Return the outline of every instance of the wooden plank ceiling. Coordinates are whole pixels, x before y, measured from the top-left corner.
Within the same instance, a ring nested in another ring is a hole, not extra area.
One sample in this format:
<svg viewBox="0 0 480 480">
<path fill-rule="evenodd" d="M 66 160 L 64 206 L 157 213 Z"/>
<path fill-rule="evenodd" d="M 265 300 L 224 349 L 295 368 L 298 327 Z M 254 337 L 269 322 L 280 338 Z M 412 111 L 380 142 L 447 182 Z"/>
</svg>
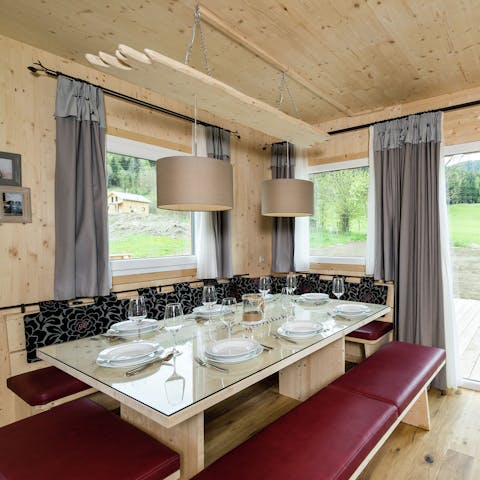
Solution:
<svg viewBox="0 0 480 480">
<path fill-rule="evenodd" d="M 290 70 L 289 84 L 302 119 L 310 123 L 320 123 L 348 116 L 356 116 L 397 104 L 480 86 L 480 9 L 478 0 L 234 0 L 202 0 L 200 5 L 213 14 L 204 27 L 209 58 L 215 78 L 250 96 L 275 106 L 277 101 L 281 66 Z M 150 48 L 182 62 L 190 39 L 194 2 L 189 0 L 152 1 L 142 0 L 116 1 L 84 0 L 80 3 L 68 0 L 16 1 L 1 0 L 0 33 L 86 65 L 85 53 L 114 52 L 120 42 L 140 50 Z M 198 39 L 192 57 L 191 65 L 204 72 Z M 158 76 L 156 90 L 168 94 L 168 78 Z M 295 115 L 287 97 L 282 110 L 291 115 Z M 135 72 L 128 72 L 129 81 L 135 82 Z M 110 74 L 117 75 L 112 67 Z"/>
</svg>

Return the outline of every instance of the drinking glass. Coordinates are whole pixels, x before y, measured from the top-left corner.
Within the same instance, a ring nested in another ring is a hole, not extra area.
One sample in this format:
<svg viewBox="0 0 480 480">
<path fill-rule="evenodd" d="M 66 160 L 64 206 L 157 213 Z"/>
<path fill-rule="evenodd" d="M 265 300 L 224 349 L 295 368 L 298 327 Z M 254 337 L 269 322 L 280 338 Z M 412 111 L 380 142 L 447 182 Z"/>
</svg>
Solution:
<svg viewBox="0 0 480 480">
<path fill-rule="evenodd" d="M 209 310 L 209 319 L 210 321 L 211 313 L 213 307 L 217 302 L 217 294 L 215 286 L 211 285 L 208 285 L 203 287 L 202 298 L 202 304 L 208 308 Z"/>
<path fill-rule="evenodd" d="M 285 317 L 289 317 L 292 313 L 292 298 L 291 293 L 289 287 L 282 287 L 282 289 L 281 306 Z"/>
<path fill-rule="evenodd" d="M 140 295 L 136 298 L 130 299 L 128 307 L 128 319 L 137 325 L 137 340 L 140 340 L 140 325 L 143 320 L 147 317 L 147 313 L 145 301 L 144 297 Z"/>
<path fill-rule="evenodd" d="M 170 303 L 166 305 L 165 310 L 164 318 L 165 322 L 165 329 L 171 332 L 173 337 L 174 346 L 173 351 L 174 356 L 178 356 L 181 352 L 177 350 L 177 346 L 176 335 L 179 330 L 183 327 L 183 322 L 184 320 L 182 306 L 180 303 Z"/>
<path fill-rule="evenodd" d="M 165 381 L 165 391 L 167 400 L 170 405 L 174 406 L 182 402 L 184 398 L 185 386 L 185 377 L 177 373 L 176 366 L 176 357 L 173 357 L 173 365 L 174 369 L 172 373 Z"/>
<path fill-rule="evenodd" d="M 259 280 L 259 290 L 263 297 L 265 298 L 267 293 L 270 291 L 271 287 L 271 278 L 268 276 L 261 276 Z"/>
<path fill-rule="evenodd" d="M 289 272 L 286 278 L 286 286 L 289 292 L 289 294 L 293 294 L 297 286 L 297 277 L 295 273 Z"/>
<path fill-rule="evenodd" d="M 337 298 L 338 300 L 344 293 L 344 281 L 342 277 L 336 277 L 333 279 L 332 286 L 332 292 Z"/>
<path fill-rule="evenodd" d="M 231 330 L 235 319 L 236 305 L 236 299 L 233 297 L 227 297 L 222 300 L 222 322 L 227 326 L 228 332 L 228 337 L 231 337 Z"/>
</svg>

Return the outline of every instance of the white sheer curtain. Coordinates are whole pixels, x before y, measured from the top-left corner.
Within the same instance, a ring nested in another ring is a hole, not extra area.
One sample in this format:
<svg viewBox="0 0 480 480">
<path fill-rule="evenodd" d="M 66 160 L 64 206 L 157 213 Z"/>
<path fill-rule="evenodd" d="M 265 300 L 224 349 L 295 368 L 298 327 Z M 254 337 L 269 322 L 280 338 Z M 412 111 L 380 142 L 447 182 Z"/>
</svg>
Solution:
<svg viewBox="0 0 480 480">
<path fill-rule="evenodd" d="M 205 278 L 216 278 L 218 269 L 217 267 L 215 241 L 212 215 L 208 212 L 195 212 L 195 249 L 197 260 L 197 277 L 202 279 Z M 205 127 L 197 125 L 197 156 L 207 156 Z"/>
<path fill-rule="evenodd" d="M 444 309 L 445 333 L 445 343 L 447 359 L 446 366 L 446 378 L 447 388 L 454 388 L 458 387 L 461 377 L 459 355 L 458 347 L 459 341 L 457 334 L 455 314 L 453 300 L 452 265 L 450 255 L 450 240 L 447 210 L 446 188 L 445 165 L 442 145 L 441 154 L 441 159 L 439 169 L 439 213 L 440 235 L 441 262 L 443 287 Z"/>
<path fill-rule="evenodd" d="M 374 271 L 375 255 L 375 179 L 373 143 L 373 126 L 369 126 L 369 186 L 368 195 L 367 218 L 367 236 L 365 260 L 366 274 L 373 275 Z"/>
<path fill-rule="evenodd" d="M 294 259 L 295 271 L 308 271 L 310 262 L 309 222 L 309 217 L 295 217 Z M 295 165 L 295 178 L 300 179 L 308 180 L 308 162 L 304 148 L 295 147 L 296 154 Z"/>
</svg>

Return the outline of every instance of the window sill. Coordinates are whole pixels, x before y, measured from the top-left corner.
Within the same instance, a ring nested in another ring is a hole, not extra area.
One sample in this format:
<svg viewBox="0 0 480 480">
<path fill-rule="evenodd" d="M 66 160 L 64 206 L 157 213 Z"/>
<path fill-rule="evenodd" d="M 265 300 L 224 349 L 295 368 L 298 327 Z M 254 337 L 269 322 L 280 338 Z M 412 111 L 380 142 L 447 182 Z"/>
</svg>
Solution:
<svg viewBox="0 0 480 480">
<path fill-rule="evenodd" d="M 122 276 L 169 271 L 181 270 L 196 269 L 196 256 L 192 255 L 184 255 L 186 256 L 181 256 L 158 258 L 132 259 L 124 260 L 114 260 L 110 262 L 112 275 L 113 277 Z"/>
<path fill-rule="evenodd" d="M 333 265 L 331 264 L 339 265 L 361 265 L 365 266 L 365 257 L 338 257 L 316 256 L 310 256 L 310 263 L 323 264 Z"/>
</svg>

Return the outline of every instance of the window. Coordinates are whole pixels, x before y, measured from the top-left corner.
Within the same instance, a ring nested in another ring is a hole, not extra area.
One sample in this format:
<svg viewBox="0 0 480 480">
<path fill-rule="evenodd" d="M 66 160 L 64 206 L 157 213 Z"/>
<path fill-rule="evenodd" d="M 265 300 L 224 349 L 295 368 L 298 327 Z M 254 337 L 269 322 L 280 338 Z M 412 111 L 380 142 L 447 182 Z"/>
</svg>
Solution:
<svg viewBox="0 0 480 480">
<path fill-rule="evenodd" d="M 356 263 L 363 264 L 366 250 L 367 222 L 368 188 L 369 183 L 368 160 L 363 159 L 332 164 L 315 166 L 309 169 L 309 178 L 314 184 L 314 193 L 315 209 L 314 214 L 310 219 L 310 255 L 313 262 L 328 263 Z"/>
<path fill-rule="evenodd" d="M 109 249 L 113 275 L 151 272 L 156 271 L 195 267 L 195 259 L 193 255 L 193 215 L 189 212 L 180 212 L 163 210 L 156 207 L 156 159 L 173 155 L 186 155 L 185 153 L 113 136 L 107 135 L 107 154 L 106 159 L 108 196 Z"/>
</svg>

